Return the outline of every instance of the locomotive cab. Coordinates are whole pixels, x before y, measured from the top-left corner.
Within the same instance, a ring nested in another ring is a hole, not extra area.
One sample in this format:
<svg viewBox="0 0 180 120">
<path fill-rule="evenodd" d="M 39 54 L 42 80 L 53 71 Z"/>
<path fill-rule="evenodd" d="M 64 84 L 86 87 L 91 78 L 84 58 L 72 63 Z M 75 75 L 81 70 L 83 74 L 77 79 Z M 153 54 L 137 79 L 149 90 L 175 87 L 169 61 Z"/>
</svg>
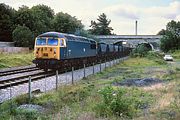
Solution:
<svg viewBox="0 0 180 120">
<path fill-rule="evenodd" d="M 35 53 L 34 53 L 36 58 L 39 59 L 51 59 L 60 60 L 60 47 L 66 47 L 66 43 L 65 39 L 61 38 L 45 37 L 37 37 L 35 41 Z"/>
</svg>

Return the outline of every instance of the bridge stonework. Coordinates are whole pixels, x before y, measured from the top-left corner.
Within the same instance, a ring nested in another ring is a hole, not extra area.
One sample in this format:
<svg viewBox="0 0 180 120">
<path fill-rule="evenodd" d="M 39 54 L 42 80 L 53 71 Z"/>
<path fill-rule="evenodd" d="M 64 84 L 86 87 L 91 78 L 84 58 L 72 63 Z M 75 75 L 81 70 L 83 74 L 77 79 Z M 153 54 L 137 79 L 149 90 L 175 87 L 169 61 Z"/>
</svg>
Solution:
<svg viewBox="0 0 180 120">
<path fill-rule="evenodd" d="M 129 47 L 134 48 L 138 45 L 140 44 L 147 43 L 145 44 L 150 44 L 152 48 L 152 50 L 158 50 L 160 49 L 159 45 L 160 47 L 160 39 L 163 37 L 160 35 L 99 35 L 95 36 L 97 38 L 101 41 L 99 42 L 112 43 L 110 44 L 122 43 L 122 42 L 126 43 L 125 45 Z"/>
</svg>

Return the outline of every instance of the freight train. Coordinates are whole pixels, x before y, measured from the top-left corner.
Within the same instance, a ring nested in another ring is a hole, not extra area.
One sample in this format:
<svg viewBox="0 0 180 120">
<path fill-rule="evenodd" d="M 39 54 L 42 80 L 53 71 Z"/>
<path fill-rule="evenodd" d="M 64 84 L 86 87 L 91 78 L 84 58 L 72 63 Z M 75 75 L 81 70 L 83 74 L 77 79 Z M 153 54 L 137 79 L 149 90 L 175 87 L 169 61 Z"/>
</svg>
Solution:
<svg viewBox="0 0 180 120">
<path fill-rule="evenodd" d="M 130 53 L 130 49 L 121 45 L 108 44 L 101 42 L 97 42 L 93 39 L 88 38 L 79 36 L 74 36 L 76 35 L 62 33 L 54 32 L 47 32 L 38 36 L 35 40 L 35 45 L 34 50 L 35 58 L 33 62 L 38 68 L 46 70 L 50 69 L 57 70 L 68 69 L 72 67 L 76 69 L 81 68 L 85 63 L 87 67 L 88 66 L 101 62 L 108 61 L 118 58 L 126 56 Z"/>
</svg>

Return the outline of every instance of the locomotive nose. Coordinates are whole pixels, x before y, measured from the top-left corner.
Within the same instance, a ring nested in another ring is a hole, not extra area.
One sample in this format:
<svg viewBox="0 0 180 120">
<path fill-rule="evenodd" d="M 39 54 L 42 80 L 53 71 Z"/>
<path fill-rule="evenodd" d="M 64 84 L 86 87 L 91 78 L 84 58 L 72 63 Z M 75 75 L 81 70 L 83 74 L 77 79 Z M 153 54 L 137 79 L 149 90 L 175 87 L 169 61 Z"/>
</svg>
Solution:
<svg viewBox="0 0 180 120">
<path fill-rule="evenodd" d="M 56 58 L 56 51 L 57 53 L 56 48 L 50 47 L 42 47 L 40 48 L 36 48 L 36 57 L 39 58 L 50 58 L 48 59 L 52 58 Z"/>
</svg>

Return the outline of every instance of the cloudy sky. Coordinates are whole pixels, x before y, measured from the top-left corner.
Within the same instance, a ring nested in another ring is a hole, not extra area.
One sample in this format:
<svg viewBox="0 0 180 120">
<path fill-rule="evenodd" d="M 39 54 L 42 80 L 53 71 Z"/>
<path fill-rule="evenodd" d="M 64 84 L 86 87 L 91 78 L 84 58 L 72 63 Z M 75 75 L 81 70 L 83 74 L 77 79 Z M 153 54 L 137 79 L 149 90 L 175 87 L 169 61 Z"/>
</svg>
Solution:
<svg viewBox="0 0 180 120">
<path fill-rule="evenodd" d="M 0 0 L 0 3 L 4 3 L 8 5 L 9 5 L 17 10 L 20 6 L 25 5 L 31 7 L 38 4 L 44 4 L 50 6 L 53 10 L 54 8 L 55 13 L 60 12 L 65 12 L 73 16 L 75 16 L 79 19 L 83 21 L 82 22 L 86 27 L 84 28 L 88 29 L 90 24 L 91 19 L 92 20 L 96 20 L 98 15 L 102 14 L 100 13 L 105 13 L 110 20 L 111 18 L 111 22 L 110 26 L 112 26 L 114 30 L 113 33 L 121 35 L 131 35 L 135 34 L 135 20 L 138 20 L 138 34 L 142 34 L 140 35 L 147 34 L 155 34 L 166 26 L 167 22 L 171 21 L 172 20 L 180 21 L 180 0 Z"/>
</svg>

